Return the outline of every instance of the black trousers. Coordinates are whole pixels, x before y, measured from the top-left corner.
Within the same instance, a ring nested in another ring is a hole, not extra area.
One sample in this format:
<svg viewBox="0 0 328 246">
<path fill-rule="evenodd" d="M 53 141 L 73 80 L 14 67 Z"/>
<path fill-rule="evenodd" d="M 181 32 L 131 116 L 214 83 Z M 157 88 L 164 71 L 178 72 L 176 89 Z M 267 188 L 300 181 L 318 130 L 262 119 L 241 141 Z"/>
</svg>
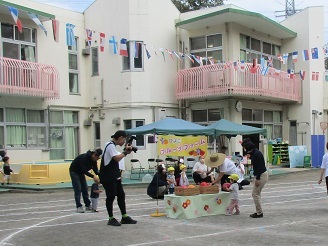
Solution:
<svg viewBox="0 0 328 246">
<path fill-rule="evenodd" d="M 193 174 L 193 178 L 195 183 L 198 184 L 202 182 L 211 182 L 211 178 L 208 176 L 205 178 L 201 178 L 201 175 L 199 173 L 195 172 Z"/>
<path fill-rule="evenodd" d="M 103 183 L 103 186 L 106 192 L 106 206 L 109 217 L 113 217 L 113 203 L 115 199 L 116 195 L 117 197 L 117 202 L 120 209 L 122 215 L 126 214 L 125 194 L 122 184 L 121 179 L 120 180 L 116 180 L 108 183 Z"/>
</svg>

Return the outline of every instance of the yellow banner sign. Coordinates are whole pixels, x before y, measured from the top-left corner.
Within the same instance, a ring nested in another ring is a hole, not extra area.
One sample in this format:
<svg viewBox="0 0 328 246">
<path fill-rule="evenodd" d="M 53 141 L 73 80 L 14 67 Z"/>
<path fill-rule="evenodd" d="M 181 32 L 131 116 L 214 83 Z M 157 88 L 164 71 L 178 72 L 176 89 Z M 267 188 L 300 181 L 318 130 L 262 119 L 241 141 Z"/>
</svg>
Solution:
<svg viewBox="0 0 328 246">
<path fill-rule="evenodd" d="M 207 151 L 207 137 L 205 136 L 185 136 L 165 135 L 162 135 L 158 136 L 158 154 L 160 155 L 175 156 L 197 156 L 206 155 Z"/>
</svg>

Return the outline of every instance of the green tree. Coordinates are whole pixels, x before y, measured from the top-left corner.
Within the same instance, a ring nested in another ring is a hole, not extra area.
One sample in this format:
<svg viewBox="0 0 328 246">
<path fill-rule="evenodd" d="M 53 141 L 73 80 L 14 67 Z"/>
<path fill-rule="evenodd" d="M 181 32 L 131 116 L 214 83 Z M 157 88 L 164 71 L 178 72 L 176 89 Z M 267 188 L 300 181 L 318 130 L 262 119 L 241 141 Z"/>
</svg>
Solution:
<svg viewBox="0 0 328 246">
<path fill-rule="evenodd" d="M 194 10 L 197 10 L 205 8 L 217 6 L 225 4 L 222 2 L 225 0 L 172 0 L 173 4 L 177 7 L 180 12 L 186 12 Z"/>
</svg>

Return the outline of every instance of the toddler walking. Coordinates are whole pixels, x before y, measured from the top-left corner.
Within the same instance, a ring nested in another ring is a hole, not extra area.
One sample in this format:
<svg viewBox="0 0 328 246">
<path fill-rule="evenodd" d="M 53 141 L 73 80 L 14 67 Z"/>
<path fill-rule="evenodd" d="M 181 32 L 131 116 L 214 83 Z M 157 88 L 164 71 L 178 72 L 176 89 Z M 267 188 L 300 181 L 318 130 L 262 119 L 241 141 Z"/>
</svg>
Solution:
<svg viewBox="0 0 328 246">
<path fill-rule="evenodd" d="M 240 213 L 239 206 L 239 187 L 237 181 L 239 180 L 239 176 L 236 174 L 232 174 L 228 177 L 230 180 L 230 184 L 231 184 L 228 190 L 229 190 L 230 194 L 230 203 L 228 207 L 227 206 L 225 215 L 232 215 L 233 210 L 235 209 L 236 210 L 234 214 L 237 215 L 241 214 Z"/>
<path fill-rule="evenodd" d="M 92 207 L 91 211 L 94 212 L 98 212 L 97 207 L 98 207 L 98 203 L 99 195 L 102 191 L 103 190 L 99 190 L 99 182 L 98 180 L 96 181 L 92 184 L 90 197 L 91 203 L 91 209 Z"/>
<path fill-rule="evenodd" d="M 9 186 L 10 179 L 10 175 L 15 172 L 10 168 L 10 163 L 9 158 L 10 157 L 6 156 L 2 158 L 3 163 L 4 161 L 3 169 L 3 173 L 4 177 L 2 183 L 3 186 L 6 181 Z"/>
</svg>

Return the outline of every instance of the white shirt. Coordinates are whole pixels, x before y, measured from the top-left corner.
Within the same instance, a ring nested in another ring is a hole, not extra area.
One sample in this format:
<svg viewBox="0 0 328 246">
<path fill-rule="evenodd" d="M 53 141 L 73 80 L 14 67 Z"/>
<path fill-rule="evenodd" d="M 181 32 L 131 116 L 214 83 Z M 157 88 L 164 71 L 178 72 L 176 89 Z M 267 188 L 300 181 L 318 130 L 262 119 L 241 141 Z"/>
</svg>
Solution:
<svg viewBox="0 0 328 246">
<path fill-rule="evenodd" d="M 237 173 L 235 173 L 239 176 L 239 180 L 236 182 L 239 183 L 244 180 L 244 176 L 245 170 L 244 165 L 241 163 L 240 163 L 237 168 Z"/>
<path fill-rule="evenodd" d="M 328 175 L 328 153 L 326 153 L 323 157 L 321 167 L 323 169 L 325 169 L 325 177 L 327 177 Z"/>
<path fill-rule="evenodd" d="M 224 172 L 224 174 L 229 175 L 236 173 L 235 174 L 237 173 L 237 169 L 233 161 L 229 160 L 231 159 L 226 158 L 223 164 L 219 166 L 219 172 Z"/>
<path fill-rule="evenodd" d="M 210 171 L 209 170 L 209 169 L 206 164 L 203 164 L 199 162 L 197 162 L 194 166 L 192 171 L 193 173 L 198 170 L 201 171 L 205 172 L 205 174 L 201 173 L 203 174 L 199 174 L 201 175 L 201 178 L 205 178 L 207 177 L 206 172 Z"/>
<path fill-rule="evenodd" d="M 239 198 L 239 187 L 237 183 L 233 183 L 232 185 L 231 183 L 230 190 L 230 199 L 234 199 L 238 200 Z"/>
<path fill-rule="evenodd" d="M 114 143 L 110 144 L 108 144 L 113 141 L 111 141 L 109 142 L 107 142 L 105 146 L 106 149 L 104 155 L 104 164 L 105 166 L 109 164 L 109 163 L 113 157 L 119 155 L 120 153 L 121 152 L 117 151 Z M 106 147 L 107 145 L 107 149 Z"/>
</svg>

